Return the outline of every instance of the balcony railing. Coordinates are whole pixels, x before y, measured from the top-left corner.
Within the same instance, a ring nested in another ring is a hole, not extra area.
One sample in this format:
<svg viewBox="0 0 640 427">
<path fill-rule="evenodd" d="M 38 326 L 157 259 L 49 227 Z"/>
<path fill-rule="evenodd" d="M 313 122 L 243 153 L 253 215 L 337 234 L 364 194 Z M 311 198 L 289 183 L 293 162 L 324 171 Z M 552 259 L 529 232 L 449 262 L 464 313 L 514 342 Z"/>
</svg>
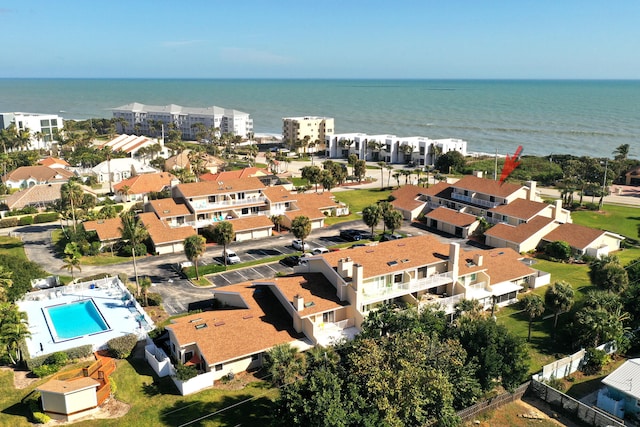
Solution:
<svg viewBox="0 0 640 427">
<path fill-rule="evenodd" d="M 425 290 L 452 283 L 452 272 L 447 272 L 445 273 L 438 274 L 425 278 L 412 280 L 408 282 L 398 283 L 394 283 L 388 286 L 375 288 L 371 287 L 365 287 L 363 290 L 363 295 L 366 300 L 379 299 L 383 298 L 385 299 L 400 296 L 409 293 Z"/>
<path fill-rule="evenodd" d="M 191 203 L 191 206 L 196 210 L 212 210 L 222 208 L 234 207 L 248 205 L 263 204 L 267 200 L 265 196 L 259 196 L 255 197 L 248 197 L 244 199 L 228 199 L 215 202 L 210 202 L 203 200 L 196 201 Z"/>
<path fill-rule="evenodd" d="M 436 296 L 432 298 L 428 299 L 424 299 L 420 302 L 423 304 L 430 305 L 438 305 L 448 314 L 455 312 L 455 305 L 464 299 L 464 294 L 459 294 L 454 296 L 446 297 Z"/>
<path fill-rule="evenodd" d="M 490 208 L 494 208 L 502 203 L 496 202 L 492 202 L 482 199 L 476 198 L 453 192 L 450 196 L 455 200 L 457 200 L 481 206 Z"/>
</svg>

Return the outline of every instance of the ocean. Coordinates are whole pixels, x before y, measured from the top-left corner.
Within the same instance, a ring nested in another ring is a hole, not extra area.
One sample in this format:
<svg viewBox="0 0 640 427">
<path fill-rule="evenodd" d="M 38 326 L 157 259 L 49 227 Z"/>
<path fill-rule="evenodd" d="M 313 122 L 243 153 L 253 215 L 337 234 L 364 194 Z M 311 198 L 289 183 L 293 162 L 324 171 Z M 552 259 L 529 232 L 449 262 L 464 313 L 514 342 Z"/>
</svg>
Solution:
<svg viewBox="0 0 640 427">
<path fill-rule="evenodd" d="M 458 138 L 467 140 L 469 152 L 512 154 L 520 144 L 524 148 L 523 155 L 541 155 L 566 154 L 611 157 L 615 148 L 623 144 L 630 144 L 630 157 L 637 158 L 640 154 L 640 81 L 430 80 L 259 80 L 209 79 L 0 79 L 0 112 L 58 113 L 65 119 L 111 118 L 111 108 L 134 102 L 156 105 L 175 104 L 192 107 L 219 106 L 251 113 L 255 133 L 281 134 L 282 118 L 293 116 L 325 116 L 335 118 L 336 133 L 358 132 L 372 134 L 393 134 L 399 136 L 425 136 L 433 139 Z"/>
</svg>

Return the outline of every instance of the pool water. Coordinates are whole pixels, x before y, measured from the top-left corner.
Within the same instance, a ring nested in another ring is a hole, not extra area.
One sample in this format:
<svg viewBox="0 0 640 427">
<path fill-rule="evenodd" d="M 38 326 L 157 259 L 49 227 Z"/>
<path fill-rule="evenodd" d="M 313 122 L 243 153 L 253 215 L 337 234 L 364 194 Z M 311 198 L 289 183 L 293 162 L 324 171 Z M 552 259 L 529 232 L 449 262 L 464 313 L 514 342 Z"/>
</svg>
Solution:
<svg viewBox="0 0 640 427">
<path fill-rule="evenodd" d="M 54 342 L 72 339 L 83 336 L 111 330 L 107 323 L 92 300 L 90 299 L 63 305 L 44 308 L 49 315 L 44 317 L 47 319 Z"/>
</svg>

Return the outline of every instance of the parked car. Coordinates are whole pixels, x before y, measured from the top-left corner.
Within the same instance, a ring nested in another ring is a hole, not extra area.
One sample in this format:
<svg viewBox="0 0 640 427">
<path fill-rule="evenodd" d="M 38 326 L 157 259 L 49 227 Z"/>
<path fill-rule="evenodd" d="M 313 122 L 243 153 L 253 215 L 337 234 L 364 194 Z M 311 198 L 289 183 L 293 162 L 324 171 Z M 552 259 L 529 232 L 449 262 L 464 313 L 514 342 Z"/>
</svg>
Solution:
<svg viewBox="0 0 640 427">
<path fill-rule="evenodd" d="M 348 229 L 346 230 L 341 230 L 340 233 L 340 237 L 348 241 L 358 241 L 362 239 L 360 230 L 354 230 Z"/>
<path fill-rule="evenodd" d="M 290 267 L 294 267 L 300 265 L 300 257 L 296 255 L 292 255 L 287 257 L 280 260 L 280 263 L 286 266 Z"/>
<path fill-rule="evenodd" d="M 312 248 L 311 252 L 313 255 L 317 255 L 330 252 L 329 249 L 328 249 L 324 247 L 317 247 L 313 249 Z"/>
<path fill-rule="evenodd" d="M 356 243 L 352 245 L 351 244 L 350 248 L 363 247 L 368 245 L 364 243 Z"/>
<path fill-rule="evenodd" d="M 306 242 L 305 241 L 304 246 L 301 239 L 294 239 L 292 242 L 292 247 L 297 250 L 303 251 L 308 251 L 311 249 L 310 245 Z"/>
<path fill-rule="evenodd" d="M 239 257 L 233 250 L 227 249 L 226 249 L 223 254 L 224 258 L 225 258 L 227 263 L 230 264 L 236 264 L 241 262 L 240 258 Z"/>
<path fill-rule="evenodd" d="M 399 239 L 403 238 L 403 236 L 399 234 L 395 233 L 393 234 L 383 234 L 380 239 L 380 242 L 390 241 Z"/>
</svg>

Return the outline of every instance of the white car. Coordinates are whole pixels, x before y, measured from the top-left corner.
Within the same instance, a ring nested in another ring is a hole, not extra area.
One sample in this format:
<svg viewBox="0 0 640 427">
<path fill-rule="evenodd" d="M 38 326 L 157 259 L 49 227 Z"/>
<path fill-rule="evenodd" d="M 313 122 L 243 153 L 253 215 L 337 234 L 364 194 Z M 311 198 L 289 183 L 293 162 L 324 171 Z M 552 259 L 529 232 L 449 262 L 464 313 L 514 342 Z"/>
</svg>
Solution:
<svg viewBox="0 0 640 427">
<path fill-rule="evenodd" d="M 310 252 L 314 255 L 317 255 L 327 253 L 331 252 L 326 248 L 324 247 L 316 247 Z"/>
<path fill-rule="evenodd" d="M 302 240 L 298 239 L 294 239 L 292 242 L 292 247 L 297 250 L 304 251 L 302 252 L 309 251 L 311 248 L 309 244 L 305 242 L 304 244 L 304 248 L 303 245 Z"/>
<path fill-rule="evenodd" d="M 224 258 L 225 258 L 227 263 L 230 264 L 236 264 L 241 262 L 239 257 L 238 256 L 233 250 L 227 249 L 226 249 L 223 254 Z"/>
</svg>

